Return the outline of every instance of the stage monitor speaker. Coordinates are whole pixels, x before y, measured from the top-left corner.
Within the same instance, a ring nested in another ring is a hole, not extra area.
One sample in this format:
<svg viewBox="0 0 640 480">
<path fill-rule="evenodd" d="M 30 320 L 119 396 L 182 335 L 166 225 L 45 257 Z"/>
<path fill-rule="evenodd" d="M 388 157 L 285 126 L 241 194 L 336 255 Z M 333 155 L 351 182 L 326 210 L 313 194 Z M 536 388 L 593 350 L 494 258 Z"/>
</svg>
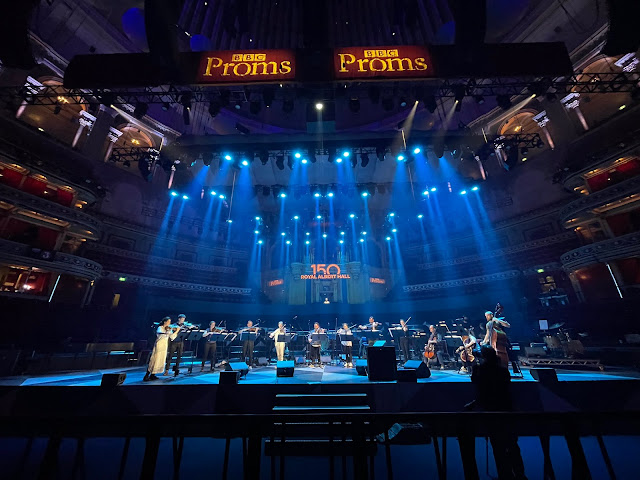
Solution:
<svg viewBox="0 0 640 480">
<path fill-rule="evenodd" d="M 294 373 L 294 361 L 277 361 L 277 377 L 293 377 Z"/>
<path fill-rule="evenodd" d="M 240 372 L 235 370 L 229 370 L 225 371 L 221 371 L 220 374 L 219 385 L 233 385 L 238 383 L 240 376 Z"/>
<path fill-rule="evenodd" d="M 381 347 L 372 347 L 368 347 L 367 356 L 368 377 L 370 381 L 395 381 L 397 377 L 396 374 L 396 356 L 395 347 L 389 347 L 385 346 Z"/>
<path fill-rule="evenodd" d="M 123 384 L 126 378 L 126 373 L 110 373 L 102 375 L 101 383 L 101 387 L 114 387 L 119 386 Z"/>
<path fill-rule="evenodd" d="M 544 346 L 525 346 L 525 353 L 527 357 L 545 357 L 547 356 L 547 352 Z"/>
<path fill-rule="evenodd" d="M 247 375 L 247 374 L 249 370 L 249 366 L 245 363 L 247 362 L 229 362 L 225 364 L 225 370 L 230 371 L 237 371 L 239 372 L 241 377 Z"/>
<path fill-rule="evenodd" d="M 256 362 L 258 366 L 267 366 L 269 363 L 267 357 L 258 357 Z"/>
<path fill-rule="evenodd" d="M 366 376 L 367 374 L 367 360 L 365 359 L 357 359 L 354 364 L 357 374 L 361 376 Z"/>
<path fill-rule="evenodd" d="M 551 368 L 531 368 L 530 372 L 533 378 L 543 384 L 548 384 L 557 383 L 558 381 L 557 375 L 555 369 Z"/>
<path fill-rule="evenodd" d="M 397 369 L 397 382 L 416 383 L 417 381 L 417 369 L 408 368 L 410 369 Z"/>
<path fill-rule="evenodd" d="M 420 360 L 408 360 L 403 366 L 404 369 L 416 369 L 417 378 L 428 378 L 432 375 L 430 369 L 426 363 Z"/>
<path fill-rule="evenodd" d="M 327 364 L 331 363 L 331 356 L 329 355 L 321 355 L 320 358 L 320 362 L 324 364 Z"/>
</svg>

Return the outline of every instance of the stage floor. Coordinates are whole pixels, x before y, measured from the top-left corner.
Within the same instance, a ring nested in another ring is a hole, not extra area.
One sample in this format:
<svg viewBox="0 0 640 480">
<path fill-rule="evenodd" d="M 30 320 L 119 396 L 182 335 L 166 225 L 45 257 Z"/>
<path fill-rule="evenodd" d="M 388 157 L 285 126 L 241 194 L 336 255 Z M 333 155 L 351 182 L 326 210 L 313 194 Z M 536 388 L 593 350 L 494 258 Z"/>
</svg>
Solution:
<svg viewBox="0 0 640 480">
<path fill-rule="evenodd" d="M 220 375 L 219 370 L 201 372 L 199 363 L 193 370 L 192 374 L 187 374 L 187 367 L 181 368 L 181 373 L 178 377 L 170 376 L 160 376 L 158 381 L 142 382 L 145 371 L 145 367 L 87 371 L 64 372 L 37 376 L 23 376 L 5 377 L 0 379 L 0 386 L 98 386 L 104 373 L 126 372 L 127 376 L 124 385 L 196 385 L 219 384 Z M 322 368 L 313 368 L 306 366 L 296 366 L 293 377 L 277 377 L 275 365 L 252 368 L 240 381 L 241 384 L 256 385 L 297 384 L 301 385 L 336 384 L 371 384 L 367 376 L 358 376 L 355 368 L 347 368 L 336 366 L 326 366 Z M 634 370 L 612 369 L 603 372 L 591 370 L 566 370 L 556 369 L 558 380 L 572 382 L 626 380 L 640 380 L 640 373 Z M 470 377 L 453 370 L 442 370 L 434 369 L 429 379 L 418 379 L 418 383 L 470 383 Z M 523 367 L 524 378 L 512 377 L 513 381 L 518 383 L 535 382 L 528 369 Z M 380 383 L 394 383 L 392 382 L 376 382 Z"/>
</svg>

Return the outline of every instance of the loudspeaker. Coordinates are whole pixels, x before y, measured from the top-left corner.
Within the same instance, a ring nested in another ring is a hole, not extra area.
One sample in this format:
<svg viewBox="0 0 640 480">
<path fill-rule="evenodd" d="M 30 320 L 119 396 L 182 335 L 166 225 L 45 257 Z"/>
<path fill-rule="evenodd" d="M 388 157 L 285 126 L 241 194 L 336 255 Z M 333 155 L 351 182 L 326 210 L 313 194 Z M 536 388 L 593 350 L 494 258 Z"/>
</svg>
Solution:
<svg viewBox="0 0 640 480">
<path fill-rule="evenodd" d="M 428 378 L 432 375 L 430 369 L 426 363 L 422 361 L 418 360 L 408 360 L 403 366 L 404 369 L 412 369 L 416 370 L 417 378 Z"/>
<path fill-rule="evenodd" d="M 260 366 L 267 366 L 269 363 L 267 357 L 258 357 L 257 360 L 257 365 Z"/>
<path fill-rule="evenodd" d="M 368 347 L 367 356 L 368 377 L 370 381 L 396 381 L 396 362 L 395 347 L 372 347 Z"/>
<path fill-rule="evenodd" d="M 397 369 L 397 381 L 400 382 L 417 383 L 417 370 L 412 368 L 408 369 Z"/>
<path fill-rule="evenodd" d="M 244 376 L 248 373 L 249 369 L 248 365 L 244 362 L 229 362 L 225 364 L 225 370 L 230 371 L 238 371 L 240 374 L 240 376 Z"/>
<path fill-rule="evenodd" d="M 357 359 L 354 364 L 358 375 L 362 376 L 366 376 L 367 374 L 367 360 L 365 359 Z"/>
<path fill-rule="evenodd" d="M 119 386 L 123 384 L 126 378 L 126 373 L 110 373 L 108 374 L 103 374 L 101 381 L 101 387 L 114 387 Z"/>
<path fill-rule="evenodd" d="M 294 361 L 277 361 L 277 377 L 293 377 L 294 373 Z"/>
<path fill-rule="evenodd" d="M 543 384 L 550 384 L 558 382 L 558 380 L 555 369 L 551 368 L 531 368 L 530 372 L 533 378 Z"/>
<path fill-rule="evenodd" d="M 220 374 L 219 384 L 231 385 L 232 384 L 237 384 L 240 377 L 240 371 L 228 370 L 226 371 L 221 371 Z"/>
</svg>

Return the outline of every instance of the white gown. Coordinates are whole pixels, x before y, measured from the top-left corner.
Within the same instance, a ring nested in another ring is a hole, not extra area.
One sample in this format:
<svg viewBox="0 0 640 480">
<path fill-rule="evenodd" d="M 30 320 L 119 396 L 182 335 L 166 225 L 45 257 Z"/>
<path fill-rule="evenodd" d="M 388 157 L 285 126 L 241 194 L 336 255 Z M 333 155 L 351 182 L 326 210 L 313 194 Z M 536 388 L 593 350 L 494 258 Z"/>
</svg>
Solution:
<svg viewBox="0 0 640 480">
<path fill-rule="evenodd" d="M 156 339 L 149 362 L 148 372 L 152 374 L 158 374 L 164 372 L 167 354 L 169 339 L 173 340 L 178 336 L 178 331 L 174 332 L 170 331 L 165 331 L 163 327 L 159 326 L 156 333 Z"/>
</svg>

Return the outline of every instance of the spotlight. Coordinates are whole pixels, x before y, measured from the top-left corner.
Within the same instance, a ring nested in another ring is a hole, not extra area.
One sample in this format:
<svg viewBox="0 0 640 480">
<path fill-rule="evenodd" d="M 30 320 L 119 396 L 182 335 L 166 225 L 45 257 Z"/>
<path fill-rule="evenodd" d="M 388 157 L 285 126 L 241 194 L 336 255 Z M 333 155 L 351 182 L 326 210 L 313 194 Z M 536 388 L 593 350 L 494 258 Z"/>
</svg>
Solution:
<svg viewBox="0 0 640 480">
<path fill-rule="evenodd" d="M 288 246 L 289 244 L 290 246 L 291 242 L 290 240 L 286 240 L 286 242 L 285 242 Z"/>
<path fill-rule="evenodd" d="M 361 153 L 360 155 L 361 161 L 361 165 L 362 167 L 366 167 L 368 165 L 369 161 L 369 157 L 367 153 Z"/>
<path fill-rule="evenodd" d="M 133 116 L 137 119 L 142 119 L 146 114 L 148 110 L 148 104 L 145 102 L 137 102 L 134 109 Z"/>
<path fill-rule="evenodd" d="M 301 163 L 305 165 L 309 162 L 308 161 L 305 157 L 305 159 L 302 159 Z"/>
<path fill-rule="evenodd" d="M 321 111 L 323 108 L 323 103 L 319 102 L 315 104 L 315 106 L 316 110 Z"/>
<path fill-rule="evenodd" d="M 423 196 L 427 196 L 429 193 L 429 191 L 428 190 L 424 190 L 422 193 Z"/>
<path fill-rule="evenodd" d="M 390 212 L 392 213 L 389 213 L 389 217 L 395 217 L 395 213 L 394 212 Z"/>
<path fill-rule="evenodd" d="M 286 198 L 287 194 L 284 192 L 283 192 L 279 194 L 280 198 Z"/>
<path fill-rule="evenodd" d="M 284 236 L 282 237 L 286 236 L 286 233 L 285 232 L 281 232 L 281 236 Z"/>
<path fill-rule="evenodd" d="M 407 106 L 407 101 L 405 97 L 400 97 L 399 104 L 403 108 Z"/>
<path fill-rule="evenodd" d="M 397 161 L 399 161 L 400 162 L 405 160 L 405 156 L 401 154 L 400 153 L 397 157 Z"/>
<path fill-rule="evenodd" d="M 299 152 L 295 152 L 294 154 L 294 158 L 299 159 L 301 158 L 301 153 Z"/>
<path fill-rule="evenodd" d="M 287 155 L 287 165 L 290 169 L 291 171 L 293 168 L 293 161 L 290 155 Z"/>
<path fill-rule="evenodd" d="M 262 240 L 258 240 L 258 242 L 257 242 L 260 246 L 261 244 L 262 246 L 263 242 Z"/>
<path fill-rule="evenodd" d="M 261 217 L 260 216 L 256 216 L 255 219 L 256 221 L 260 221 L 261 219 Z"/>
<path fill-rule="evenodd" d="M 498 105 L 498 106 L 504 110 L 509 110 L 507 109 L 511 108 L 512 104 L 510 97 L 507 95 L 499 95 L 496 97 L 496 101 Z"/>
<path fill-rule="evenodd" d="M 348 106 L 349 110 L 354 113 L 358 113 L 360 109 L 360 102 L 359 98 L 355 97 L 350 99 Z"/>
<path fill-rule="evenodd" d="M 188 195 L 184 194 L 186 195 L 184 195 L 181 197 L 185 200 L 188 200 L 189 199 Z"/>
<path fill-rule="evenodd" d="M 455 85 L 453 88 L 454 97 L 456 101 L 456 102 L 461 103 L 465 95 L 466 91 L 466 87 L 463 85 Z"/>
<path fill-rule="evenodd" d="M 460 190 L 460 195 L 466 195 L 467 193 L 467 191 L 466 190 L 462 190 L 461 192 Z"/>
<path fill-rule="evenodd" d="M 365 198 L 369 196 L 369 193 L 366 191 L 365 191 L 361 193 L 361 196 Z"/>
<path fill-rule="evenodd" d="M 249 164 L 248 160 L 245 159 L 241 161 L 241 165 L 246 166 L 250 165 Z"/>
<path fill-rule="evenodd" d="M 231 155 L 227 154 L 223 157 L 226 161 L 232 161 L 233 159 L 233 157 Z"/>
<path fill-rule="evenodd" d="M 351 159 L 351 164 L 352 168 L 356 168 L 358 162 L 357 157 L 356 155 L 353 155 Z"/>
<path fill-rule="evenodd" d="M 316 218 L 317 219 L 319 220 L 323 218 L 322 217 L 321 215 L 317 215 Z"/>
<path fill-rule="evenodd" d="M 421 151 L 422 150 L 418 147 L 415 147 L 413 151 L 414 154 L 419 154 Z"/>
<path fill-rule="evenodd" d="M 284 156 L 282 155 L 276 155 L 276 165 L 279 170 L 284 170 Z"/>
<path fill-rule="evenodd" d="M 423 214 L 419 214 L 417 217 L 418 219 L 422 219 L 423 218 Z"/>
<path fill-rule="evenodd" d="M 308 241 L 307 239 L 305 242 L 306 245 L 309 245 L 310 243 L 309 239 Z"/>
<path fill-rule="evenodd" d="M 520 150 L 521 155 L 523 156 L 527 156 L 529 151 L 528 152 L 528 148 L 524 147 L 523 146 Z"/>
<path fill-rule="evenodd" d="M 353 219 L 354 217 L 355 219 L 355 214 L 351 213 L 349 216 L 349 218 Z"/>
<path fill-rule="evenodd" d="M 53 111 L 54 115 L 58 115 L 61 111 L 61 106 L 59 105 L 57 105 L 55 106 Z"/>
<path fill-rule="evenodd" d="M 256 153 L 256 156 L 259 158 L 262 165 L 266 165 L 268 163 L 269 159 L 269 155 L 267 151 L 260 151 Z"/>
<path fill-rule="evenodd" d="M 226 198 L 224 194 L 220 194 L 219 197 L 220 199 L 224 200 Z"/>
<path fill-rule="evenodd" d="M 256 234 L 256 235 L 260 233 L 259 230 L 254 230 L 254 234 Z"/>
<path fill-rule="evenodd" d="M 323 233 L 322 236 L 323 238 L 327 238 L 327 234 L 325 233 Z"/>
<path fill-rule="evenodd" d="M 341 244 L 344 244 L 344 240 L 340 239 L 342 240 L 339 240 L 340 245 Z"/>
<path fill-rule="evenodd" d="M 363 237 L 362 239 L 361 237 L 359 240 L 360 243 L 363 243 L 364 241 Z"/>
<path fill-rule="evenodd" d="M 367 234 L 367 233 L 368 232 L 364 231 L 360 233 L 364 236 L 368 235 Z"/>
<path fill-rule="evenodd" d="M 240 110 L 242 107 L 242 102 L 240 101 L 236 101 L 234 107 L 236 110 Z"/>
<path fill-rule="evenodd" d="M 176 191 L 172 191 L 171 190 L 170 195 L 174 197 L 178 196 L 178 193 Z"/>
<path fill-rule="evenodd" d="M 384 239 L 386 239 L 386 241 L 390 241 L 391 239 L 392 238 L 388 236 Z"/>
<path fill-rule="evenodd" d="M 477 186 L 475 186 L 470 190 L 474 191 L 478 191 L 479 187 Z"/>
<path fill-rule="evenodd" d="M 376 155 L 379 161 L 383 161 L 385 160 L 386 150 L 382 147 L 376 147 Z"/>
<path fill-rule="evenodd" d="M 310 232 L 305 232 L 305 234 L 306 236 L 310 236 Z"/>
<path fill-rule="evenodd" d="M 292 218 L 295 220 L 299 220 L 299 216 L 297 215 L 296 215 Z"/>
<path fill-rule="evenodd" d="M 348 158 L 350 156 L 350 152 L 346 150 L 344 152 L 343 150 L 342 156 L 346 158 Z"/>
<path fill-rule="evenodd" d="M 340 233 L 341 236 L 344 236 L 345 234 L 344 230 L 343 232 L 342 230 Z"/>
<path fill-rule="evenodd" d="M 210 194 L 213 196 L 217 195 L 215 194 L 217 193 L 213 190 L 211 190 Z"/>
<path fill-rule="evenodd" d="M 318 198 L 322 195 L 318 192 L 316 192 L 312 195 L 316 198 Z"/>
<path fill-rule="evenodd" d="M 327 194 L 327 196 L 331 198 L 334 197 L 334 193 L 331 191 L 330 190 Z"/>
<path fill-rule="evenodd" d="M 437 188 L 435 187 L 433 187 L 429 190 L 432 192 L 436 192 L 437 190 Z"/>
<path fill-rule="evenodd" d="M 339 157 L 335 159 L 336 163 L 342 163 L 342 157 Z"/>
</svg>

